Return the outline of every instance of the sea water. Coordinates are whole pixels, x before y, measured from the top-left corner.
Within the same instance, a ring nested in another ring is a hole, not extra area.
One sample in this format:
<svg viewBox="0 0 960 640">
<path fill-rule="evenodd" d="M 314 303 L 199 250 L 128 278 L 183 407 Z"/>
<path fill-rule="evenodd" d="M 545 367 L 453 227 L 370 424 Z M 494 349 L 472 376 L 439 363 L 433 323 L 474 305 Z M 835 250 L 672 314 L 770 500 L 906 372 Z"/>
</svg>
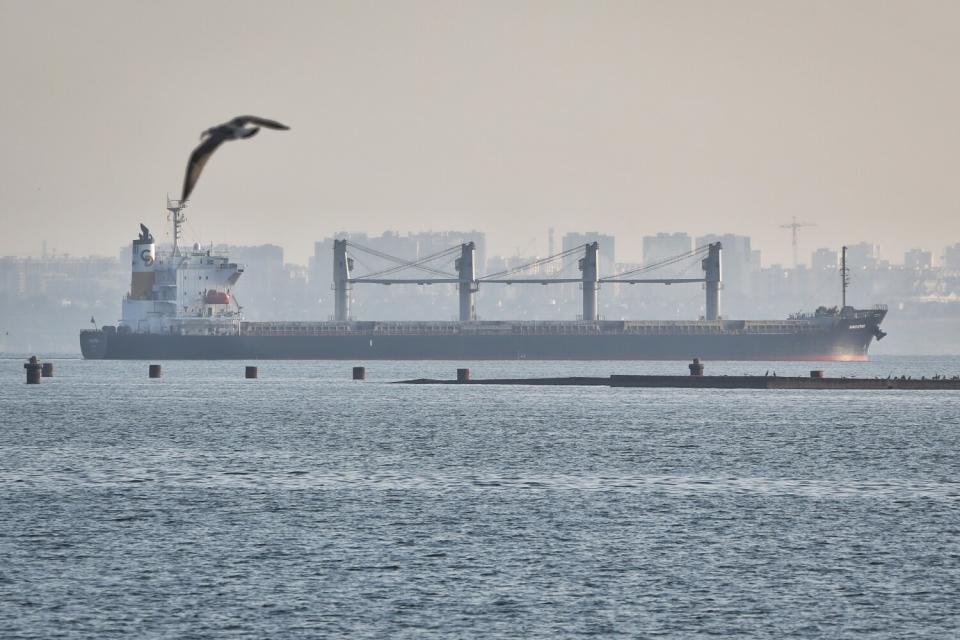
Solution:
<svg viewBox="0 0 960 640">
<path fill-rule="evenodd" d="M 390 382 L 417 377 L 453 378 L 457 367 L 470 366 L 474 378 L 686 372 L 686 363 L 560 362 L 163 362 L 163 378 L 147 379 L 147 362 L 55 360 L 55 377 L 27 387 L 21 360 L 7 358 L 0 366 L 0 638 L 585 637 L 946 638 L 960 635 L 960 395 L 954 392 L 637 389 L 594 387 L 406 386 Z M 806 375 L 810 368 L 825 368 L 827 376 L 960 375 L 960 358 L 877 357 L 870 363 L 706 363 L 708 374 Z M 367 366 L 367 382 L 349 379 L 354 363 Z M 243 380 L 243 364 L 259 365 L 260 379 Z"/>
</svg>

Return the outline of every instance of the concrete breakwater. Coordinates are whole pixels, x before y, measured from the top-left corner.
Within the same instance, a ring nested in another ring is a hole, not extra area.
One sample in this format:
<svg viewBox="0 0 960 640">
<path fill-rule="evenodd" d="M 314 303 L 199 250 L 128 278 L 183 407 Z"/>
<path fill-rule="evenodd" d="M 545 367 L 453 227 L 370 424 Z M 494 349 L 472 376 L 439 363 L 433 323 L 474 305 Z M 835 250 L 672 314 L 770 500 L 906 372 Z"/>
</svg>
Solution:
<svg viewBox="0 0 960 640">
<path fill-rule="evenodd" d="M 688 376 L 642 375 L 612 375 L 608 377 L 514 378 L 455 380 L 417 379 L 401 381 L 397 384 L 513 385 L 572 386 L 598 386 L 648 388 L 740 389 L 799 389 L 822 390 L 960 390 L 960 378 L 937 377 L 916 379 L 903 377 L 879 378 L 847 378 L 768 376 L 714 376 L 692 375 Z"/>
</svg>

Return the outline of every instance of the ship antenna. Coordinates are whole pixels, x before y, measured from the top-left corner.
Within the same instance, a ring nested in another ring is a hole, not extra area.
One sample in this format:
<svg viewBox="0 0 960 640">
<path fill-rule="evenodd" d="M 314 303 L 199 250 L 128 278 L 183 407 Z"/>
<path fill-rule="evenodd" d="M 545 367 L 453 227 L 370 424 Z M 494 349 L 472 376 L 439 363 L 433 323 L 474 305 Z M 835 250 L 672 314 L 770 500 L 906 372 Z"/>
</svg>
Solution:
<svg viewBox="0 0 960 640">
<path fill-rule="evenodd" d="M 167 195 L 167 209 L 170 213 L 170 217 L 173 224 L 173 256 L 179 256 L 179 244 L 182 237 L 182 226 L 186 219 L 185 214 L 182 210 L 187 206 L 187 200 L 172 200 Z"/>
<path fill-rule="evenodd" d="M 842 309 L 846 308 L 847 304 L 846 300 L 847 294 L 847 288 L 850 282 L 849 275 L 849 270 L 847 266 L 847 246 L 842 247 L 841 267 L 840 272 L 842 284 Z"/>
</svg>

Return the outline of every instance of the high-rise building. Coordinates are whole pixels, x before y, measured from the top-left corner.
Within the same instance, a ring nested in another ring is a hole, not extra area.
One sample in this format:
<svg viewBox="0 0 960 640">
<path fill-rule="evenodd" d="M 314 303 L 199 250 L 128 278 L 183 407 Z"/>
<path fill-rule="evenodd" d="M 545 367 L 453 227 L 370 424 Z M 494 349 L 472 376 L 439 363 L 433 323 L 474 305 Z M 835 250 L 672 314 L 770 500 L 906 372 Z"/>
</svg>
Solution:
<svg viewBox="0 0 960 640">
<path fill-rule="evenodd" d="M 659 233 L 654 236 L 644 236 L 642 240 L 643 246 L 643 258 L 644 264 L 649 265 L 671 257 L 690 252 L 693 248 L 693 239 L 687 233 Z"/>
<path fill-rule="evenodd" d="M 574 232 L 565 234 L 562 239 L 562 250 L 567 251 L 582 245 L 597 242 L 599 246 L 598 272 L 602 276 L 614 275 L 615 255 L 615 237 L 594 231 L 580 233 Z M 571 259 L 563 272 L 569 274 L 578 274 L 577 261 Z"/>
<path fill-rule="evenodd" d="M 945 248 L 943 264 L 943 268 L 950 271 L 960 271 L 960 242 L 951 246 Z"/>
<path fill-rule="evenodd" d="M 819 248 L 811 254 L 811 267 L 813 271 L 836 270 L 838 266 L 839 255 L 837 251 L 829 248 Z"/>
<path fill-rule="evenodd" d="M 722 244 L 722 276 L 725 293 L 736 295 L 748 295 L 750 291 L 751 276 L 754 260 L 750 237 L 733 234 L 710 234 L 697 237 L 695 244 L 699 247 L 718 242 Z"/>
<path fill-rule="evenodd" d="M 478 277 L 483 275 L 487 256 L 485 234 L 478 231 L 428 231 L 408 234 L 404 239 L 413 244 L 415 258 L 422 258 L 471 241 L 475 243 L 475 263 Z M 454 259 L 460 255 L 458 253 Z M 403 257 L 399 254 L 393 254 Z"/>
<path fill-rule="evenodd" d="M 907 251 L 904 255 L 904 265 L 907 269 L 916 270 L 929 270 L 933 267 L 932 252 L 916 248 Z"/>
<path fill-rule="evenodd" d="M 876 268 L 879 262 L 880 250 L 879 245 L 875 245 L 867 242 L 862 242 L 847 246 L 847 265 L 850 270 L 864 270 Z"/>
<path fill-rule="evenodd" d="M 245 246 L 221 245 L 214 247 L 214 251 L 225 253 L 234 261 L 244 266 L 244 272 L 232 290 L 237 303 L 242 305 L 244 314 L 248 319 L 259 321 L 285 319 L 289 317 L 284 312 L 280 294 L 286 278 L 284 270 L 284 251 L 282 247 L 270 244 Z"/>
</svg>

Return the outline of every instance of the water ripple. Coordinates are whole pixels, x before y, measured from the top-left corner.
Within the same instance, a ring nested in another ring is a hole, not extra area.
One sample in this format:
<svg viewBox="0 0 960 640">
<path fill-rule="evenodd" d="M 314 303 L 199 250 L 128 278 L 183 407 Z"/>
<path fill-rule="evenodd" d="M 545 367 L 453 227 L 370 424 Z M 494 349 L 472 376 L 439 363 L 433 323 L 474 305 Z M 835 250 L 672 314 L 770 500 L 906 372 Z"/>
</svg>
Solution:
<svg viewBox="0 0 960 640">
<path fill-rule="evenodd" d="M 940 393 L 835 393 L 456 387 L 397 387 L 389 379 L 442 376 L 463 363 L 370 363 L 368 383 L 354 383 L 341 363 L 263 363 L 260 380 L 250 384 L 235 363 L 168 363 L 162 381 L 145 380 L 145 363 L 57 362 L 57 377 L 27 389 L 20 370 L 0 368 L 0 639 L 167 637 L 212 638 L 553 637 L 950 638 L 960 630 L 960 486 L 960 425 L 955 399 Z M 625 370 L 623 363 L 469 363 L 477 376 L 602 375 Z M 880 361 L 843 367 L 846 375 L 929 372 L 932 360 Z M 938 359 L 937 370 L 960 370 L 960 360 Z M 743 364 L 714 363 L 716 371 L 740 372 Z M 643 367 L 668 369 L 676 363 L 652 363 Z"/>
</svg>

